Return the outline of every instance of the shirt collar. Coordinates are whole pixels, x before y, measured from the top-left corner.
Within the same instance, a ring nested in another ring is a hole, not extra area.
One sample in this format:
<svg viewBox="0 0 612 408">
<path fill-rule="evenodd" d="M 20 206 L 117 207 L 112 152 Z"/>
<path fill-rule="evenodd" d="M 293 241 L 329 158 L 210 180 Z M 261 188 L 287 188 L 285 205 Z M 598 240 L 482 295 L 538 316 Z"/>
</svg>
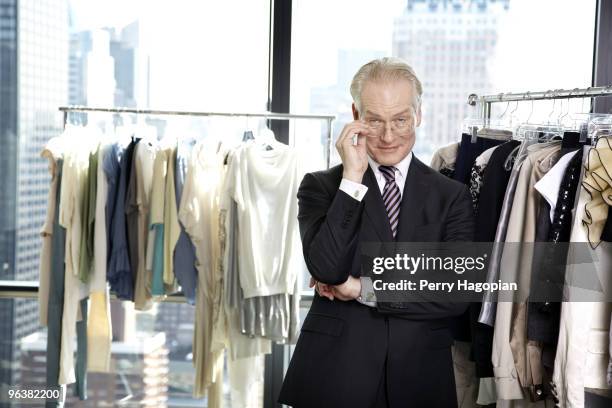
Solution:
<svg viewBox="0 0 612 408">
<path fill-rule="evenodd" d="M 406 177 L 407 175 L 413 154 L 411 150 L 408 155 L 401 160 L 400 162 L 393 166 L 398 170 L 401 177 Z M 380 164 L 375 161 L 368 154 L 368 159 L 370 166 L 375 173 L 379 173 L 379 169 Z"/>
</svg>

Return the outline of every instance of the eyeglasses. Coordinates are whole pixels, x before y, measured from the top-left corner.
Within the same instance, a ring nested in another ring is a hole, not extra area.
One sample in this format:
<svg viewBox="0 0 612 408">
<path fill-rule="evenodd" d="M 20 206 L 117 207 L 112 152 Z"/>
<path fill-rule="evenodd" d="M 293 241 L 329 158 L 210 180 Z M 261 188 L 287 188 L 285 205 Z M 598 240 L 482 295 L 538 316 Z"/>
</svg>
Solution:
<svg viewBox="0 0 612 408">
<path fill-rule="evenodd" d="M 414 129 L 415 121 L 414 117 L 411 115 L 407 115 L 391 120 L 391 132 L 397 135 L 406 133 L 408 131 Z M 374 134 L 379 135 L 383 133 L 386 128 L 386 124 L 387 122 L 377 118 L 367 118 L 363 120 L 367 127 L 371 129 Z"/>
</svg>

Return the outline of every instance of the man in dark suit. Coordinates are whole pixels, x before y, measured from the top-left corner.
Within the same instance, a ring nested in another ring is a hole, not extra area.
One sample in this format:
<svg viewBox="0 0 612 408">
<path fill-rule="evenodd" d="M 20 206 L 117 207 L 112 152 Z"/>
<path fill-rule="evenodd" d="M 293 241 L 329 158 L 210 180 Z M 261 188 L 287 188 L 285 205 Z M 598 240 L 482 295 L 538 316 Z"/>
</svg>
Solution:
<svg viewBox="0 0 612 408">
<path fill-rule="evenodd" d="M 467 303 L 377 303 L 372 296 L 370 279 L 361 277 L 360 246 L 363 242 L 404 242 L 471 241 L 473 237 L 473 220 L 470 196 L 465 186 L 437 173 L 417 159 L 411 152 L 415 141 L 415 129 L 421 122 L 421 84 L 411 68 L 399 59 L 383 58 L 364 65 L 356 74 L 351 85 L 354 121 L 345 126 L 336 143 L 343 164 L 327 170 L 306 174 L 298 191 L 299 209 L 298 216 L 305 260 L 317 290 L 303 326 L 280 393 L 279 402 L 298 408 L 354 408 L 385 407 L 444 408 L 457 406 L 451 351 L 453 339 L 449 326 L 453 318 L 466 311 Z"/>
</svg>

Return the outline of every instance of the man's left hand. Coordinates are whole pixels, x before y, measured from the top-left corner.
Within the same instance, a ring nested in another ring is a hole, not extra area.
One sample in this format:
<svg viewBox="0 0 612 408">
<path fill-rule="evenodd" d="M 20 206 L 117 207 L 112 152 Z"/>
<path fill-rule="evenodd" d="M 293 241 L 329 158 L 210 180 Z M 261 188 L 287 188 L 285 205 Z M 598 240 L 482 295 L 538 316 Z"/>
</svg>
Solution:
<svg viewBox="0 0 612 408">
<path fill-rule="evenodd" d="M 332 291 L 335 297 L 341 300 L 347 301 L 355 299 L 359 297 L 361 292 L 361 280 L 350 275 L 349 275 L 348 279 L 343 284 L 332 286 Z"/>
</svg>

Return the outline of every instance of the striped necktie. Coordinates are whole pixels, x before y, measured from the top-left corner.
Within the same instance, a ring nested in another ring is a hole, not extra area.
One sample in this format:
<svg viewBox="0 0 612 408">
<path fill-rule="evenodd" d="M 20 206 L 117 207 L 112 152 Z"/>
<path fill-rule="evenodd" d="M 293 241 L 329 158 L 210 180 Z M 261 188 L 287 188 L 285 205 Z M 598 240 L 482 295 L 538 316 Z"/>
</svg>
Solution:
<svg viewBox="0 0 612 408">
<path fill-rule="evenodd" d="M 395 238 L 397 231 L 401 198 L 401 193 L 399 188 L 395 181 L 395 174 L 396 168 L 392 166 L 379 166 L 379 170 L 383 175 L 386 181 L 383 191 L 382 197 L 389 220 L 393 237 Z"/>
</svg>

